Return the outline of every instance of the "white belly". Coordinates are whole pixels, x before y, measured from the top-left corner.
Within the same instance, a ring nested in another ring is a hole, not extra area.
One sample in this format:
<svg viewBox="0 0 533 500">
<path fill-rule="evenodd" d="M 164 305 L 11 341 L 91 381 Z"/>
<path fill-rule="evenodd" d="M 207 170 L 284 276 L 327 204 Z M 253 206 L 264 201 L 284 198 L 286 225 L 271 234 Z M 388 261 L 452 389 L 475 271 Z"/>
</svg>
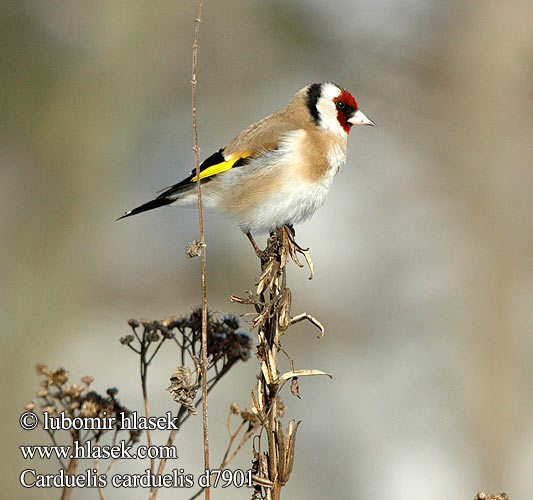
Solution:
<svg viewBox="0 0 533 500">
<path fill-rule="evenodd" d="M 285 224 L 298 224 L 310 218 L 319 207 L 324 203 L 333 179 L 333 174 L 319 183 L 300 182 L 286 188 L 281 191 L 270 196 L 263 204 L 259 204 L 245 219 L 236 221 L 244 232 L 259 233 L 271 232 Z"/>
</svg>

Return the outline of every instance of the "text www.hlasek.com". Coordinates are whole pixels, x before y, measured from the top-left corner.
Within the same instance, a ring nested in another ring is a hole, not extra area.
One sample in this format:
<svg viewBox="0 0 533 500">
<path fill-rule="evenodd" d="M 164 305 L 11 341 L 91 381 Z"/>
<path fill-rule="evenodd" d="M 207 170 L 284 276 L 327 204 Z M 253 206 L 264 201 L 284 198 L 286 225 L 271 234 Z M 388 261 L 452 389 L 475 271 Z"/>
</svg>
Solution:
<svg viewBox="0 0 533 500">
<path fill-rule="evenodd" d="M 178 459 L 177 450 L 175 446 L 157 445 L 148 446 L 144 445 L 137 446 L 136 450 L 132 452 L 132 446 L 126 446 L 126 442 L 121 442 L 115 445 L 103 445 L 93 446 L 90 441 L 81 444 L 77 441 L 74 441 L 73 446 L 68 445 L 62 446 L 59 445 L 49 446 L 27 445 L 19 447 L 24 459 L 31 459 L 35 458 L 48 459 L 52 458 L 65 459 L 133 459 L 137 458 L 142 459 Z"/>
<path fill-rule="evenodd" d="M 57 458 L 63 467 L 53 474 L 39 474 L 36 469 L 28 468 L 22 471 L 19 479 L 22 486 L 26 488 L 104 488 L 109 485 L 118 488 L 191 488 L 196 485 L 201 488 L 221 486 L 225 488 L 231 485 L 238 487 L 253 487 L 252 470 L 208 469 L 196 477 L 187 473 L 181 468 L 173 468 L 168 474 L 156 473 L 146 468 L 143 473 L 122 473 L 109 476 L 107 473 L 115 461 L 121 459 L 143 459 L 167 461 L 179 459 L 175 445 L 135 445 L 123 440 L 109 445 L 100 444 L 97 439 L 84 441 L 75 440 L 69 445 L 59 445 L 54 441 L 54 445 L 20 445 L 20 451 L 25 460 L 37 458 L 47 460 Z M 20 417 L 19 421 L 22 428 L 29 431 L 34 430 L 41 422 L 42 428 L 52 433 L 58 430 L 111 430 L 117 427 L 122 430 L 179 430 L 171 411 L 160 417 L 142 417 L 133 412 L 127 416 L 122 414 L 118 423 L 116 417 L 71 417 L 62 412 L 56 417 L 44 411 L 42 421 L 33 411 L 26 411 Z M 72 473 L 70 465 L 86 459 L 94 461 L 95 467 L 77 475 L 75 466 Z M 98 462 L 107 459 L 112 461 L 105 473 L 99 473 Z"/>
</svg>

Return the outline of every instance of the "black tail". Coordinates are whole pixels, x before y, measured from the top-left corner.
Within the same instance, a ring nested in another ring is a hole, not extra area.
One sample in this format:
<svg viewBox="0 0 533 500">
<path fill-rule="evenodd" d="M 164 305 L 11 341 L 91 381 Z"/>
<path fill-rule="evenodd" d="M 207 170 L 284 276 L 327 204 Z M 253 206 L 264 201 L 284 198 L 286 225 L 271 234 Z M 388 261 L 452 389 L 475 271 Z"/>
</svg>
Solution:
<svg viewBox="0 0 533 500">
<path fill-rule="evenodd" d="M 150 210 L 163 206 L 170 204 L 175 201 L 175 198 L 163 197 L 159 197 L 146 203 L 127 212 L 122 216 L 117 219 L 117 221 L 127 217 L 131 216 Z"/>
</svg>

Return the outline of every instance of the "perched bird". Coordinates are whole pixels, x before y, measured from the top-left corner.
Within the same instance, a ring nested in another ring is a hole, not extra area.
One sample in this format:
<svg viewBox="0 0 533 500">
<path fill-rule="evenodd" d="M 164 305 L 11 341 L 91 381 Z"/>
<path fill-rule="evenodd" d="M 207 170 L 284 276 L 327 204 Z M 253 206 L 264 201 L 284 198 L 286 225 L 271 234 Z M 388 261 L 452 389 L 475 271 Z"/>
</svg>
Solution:
<svg viewBox="0 0 533 500">
<path fill-rule="evenodd" d="M 356 99 L 347 91 L 335 84 L 327 82 L 308 85 L 299 91 L 284 108 L 252 124 L 240 133 L 224 147 L 203 161 L 200 167 L 203 205 L 231 217 L 248 237 L 258 254 L 259 250 L 251 234 L 271 232 L 285 224 L 292 226 L 309 218 L 323 204 L 334 177 L 346 159 L 347 137 L 352 125 L 375 125 L 358 107 Z M 165 205 L 192 207 L 197 205 L 196 169 L 189 176 L 180 182 L 166 189 L 156 198 L 125 213 L 120 219 Z"/>
</svg>

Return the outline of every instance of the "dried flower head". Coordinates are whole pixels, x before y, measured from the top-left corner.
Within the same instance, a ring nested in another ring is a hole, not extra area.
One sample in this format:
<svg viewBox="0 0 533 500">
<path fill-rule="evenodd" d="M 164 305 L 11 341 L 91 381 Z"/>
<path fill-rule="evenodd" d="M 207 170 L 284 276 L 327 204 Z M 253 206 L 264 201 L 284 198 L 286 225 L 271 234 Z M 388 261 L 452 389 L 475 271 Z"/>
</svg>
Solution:
<svg viewBox="0 0 533 500">
<path fill-rule="evenodd" d="M 251 337 L 249 333 L 245 331 L 239 331 L 240 325 L 240 320 L 235 316 L 229 315 L 225 315 L 220 319 L 214 317 L 208 310 L 207 334 L 208 332 L 208 355 L 216 359 L 226 357 L 228 361 L 234 362 L 238 360 L 245 360 L 249 359 L 251 350 Z M 181 319 L 178 323 L 178 328 L 183 331 L 188 329 L 192 331 L 193 338 L 199 342 L 201 338 L 202 317 L 201 308 L 194 308 L 190 315 Z"/>
<path fill-rule="evenodd" d="M 119 340 L 122 345 L 128 345 L 135 340 L 133 335 L 127 335 L 122 337 Z"/>
<path fill-rule="evenodd" d="M 94 380 L 95 379 L 91 376 L 88 376 L 88 375 L 81 378 L 82 383 L 83 383 L 87 386 L 89 386 Z"/>
<path fill-rule="evenodd" d="M 138 320 L 134 319 L 129 319 L 128 322 L 129 326 L 133 328 L 136 328 L 140 326 L 140 324 Z"/>
<path fill-rule="evenodd" d="M 82 404 L 80 410 L 80 416 L 85 417 L 96 417 L 98 414 L 99 409 L 98 406 L 97 402 L 93 400 L 85 400 Z"/>
<path fill-rule="evenodd" d="M 171 394 L 174 400 L 178 403 L 182 405 L 188 410 L 190 414 L 195 415 L 198 413 L 196 410 L 194 401 L 199 385 L 196 381 L 193 385 L 192 379 L 193 379 L 191 370 L 185 366 L 178 366 L 174 371 L 170 378 L 171 384 L 167 389 Z"/>
<path fill-rule="evenodd" d="M 245 410 L 239 413 L 242 419 L 252 424 L 259 422 L 257 415 L 247 410 Z"/>
<path fill-rule="evenodd" d="M 112 388 L 108 388 L 106 392 L 111 398 L 114 398 L 118 393 L 119 392 L 118 388 L 114 387 L 110 387 Z"/>
<path fill-rule="evenodd" d="M 85 387 L 77 384 L 70 384 L 65 387 L 64 392 L 64 393 L 72 399 L 78 399 L 81 395 L 81 394 L 85 389 Z"/>
<path fill-rule="evenodd" d="M 130 441 L 131 439 L 132 443 L 136 443 L 140 440 L 141 432 L 142 431 L 136 430 L 130 430 Z"/>
<path fill-rule="evenodd" d="M 495 494 L 488 494 L 484 492 L 478 492 L 478 493 L 474 500 L 509 500 L 509 496 L 505 493 Z"/>
<path fill-rule="evenodd" d="M 187 258 L 193 258 L 198 256 L 201 254 L 201 250 L 203 246 L 207 246 L 204 243 L 204 245 L 198 240 L 194 240 L 186 245 L 186 254 Z"/>
<path fill-rule="evenodd" d="M 73 418 L 82 417 L 102 418 L 107 417 L 116 417 L 114 428 L 116 432 L 122 430 L 119 425 L 121 421 L 121 415 L 131 413 L 128 409 L 122 406 L 116 398 L 119 389 L 113 388 L 108 389 L 106 396 L 102 396 L 95 391 L 88 391 L 88 385 L 94 381 L 93 377 L 87 375 L 81 379 L 84 384 L 68 383 L 68 376 L 66 370 L 62 368 L 53 371 L 41 364 L 36 369 L 38 374 L 45 377 L 39 384 L 41 388 L 36 394 L 42 400 L 41 410 L 52 415 L 57 415 L 63 413 Z M 84 439 L 98 441 L 103 433 L 107 432 L 111 429 L 97 429 L 88 431 Z M 36 406 L 35 402 L 30 402 L 25 405 L 26 410 L 34 410 Z M 135 434 L 129 436 L 131 440 L 133 436 L 137 441 L 141 431 L 135 431 Z"/>
<path fill-rule="evenodd" d="M 48 385 L 53 386 L 60 387 L 68 381 L 68 374 L 64 368 L 60 368 L 51 372 L 49 370 L 47 374 L 48 378 Z"/>
<path fill-rule="evenodd" d="M 47 375 L 48 373 L 48 368 L 45 364 L 39 363 L 36 366 L 36 371 L 37 375 Z"/>
</svg>

